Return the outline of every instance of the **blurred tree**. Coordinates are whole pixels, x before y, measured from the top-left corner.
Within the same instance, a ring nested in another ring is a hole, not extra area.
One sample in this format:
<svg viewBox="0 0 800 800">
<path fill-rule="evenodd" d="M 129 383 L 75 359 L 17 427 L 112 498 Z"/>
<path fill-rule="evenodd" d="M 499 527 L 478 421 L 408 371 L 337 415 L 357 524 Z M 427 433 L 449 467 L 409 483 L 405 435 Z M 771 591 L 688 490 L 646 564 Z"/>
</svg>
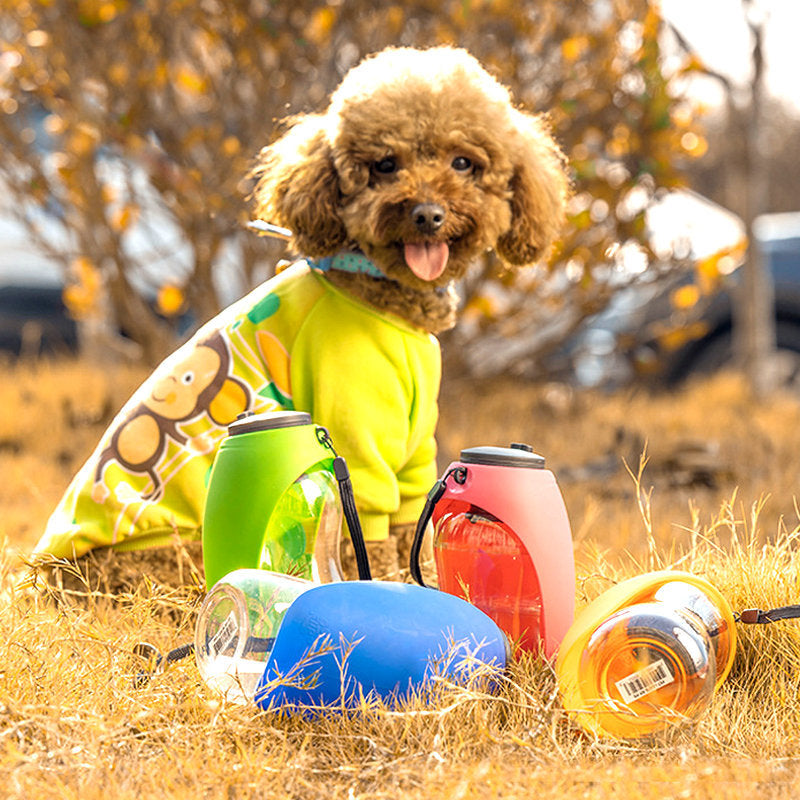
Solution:
<svg viewBox="0 0 800 800">
<path fill-rule="evenodd" d="M 746 131 L 750 113 L 749 103 L 738 105 L 731 100 L 715 112 L 705 116 L 705 123 L 708 146 L 708 152 L 687 171 L 694 189 L 744 218 L 747 212 L 745 203 L 747 187 L 746 172 L 738 167 L 746 161 Z M 795 212 L 800 206 L 800 117 L 797 112 L 779 100 L 765 97 L 762 108 L 762 161 L 769 189 L 765 209 L 766 213 Z"/>
<path fill-rule="evenodd" d="M 493 259 L 479 265 L 464 283 L 465 319 L 457 335 L 469 340 L 480 334 L 485 347 L 475 349 L 471 367 L 492 372 L 534 364 L 591 313 L 601 309 L 621 285 L 655 278 L 675 262 L 671 252 L 653 253 L 646 233 L 645 212 L 661 191 L 681 185 L 680 168 L 707 149 L 690 101 L 680 95 L 681 78 L 698 67 L 690 58 L 666 73 L 658 40 L 662 25 L 657 4 L 642 0 L 516 2 L 512 0 L 414 0 L 376 5 L 360 0 L 227 0 L 0 0 L 0 176 L 35 244 L 62 260 L 71 277 L 67 299 L 75 315 L 88 314 L 105 293 L 119 323 L 153 361 L 175 344 L 175 315 L 189 308 L 198 323 L 213 315 L 231 291 L 239 293 L 268 274 L 278 254 L 275 245 L 244 232 L 250 158 L 276 133 L 277 121 L 289 113 L 318 109 L 346 70 L 363 56 L 390 44 L 423 46 L 447 42 L 468 48 L 507 84 L 526 108 L 550 111 L 555 132 L 571 162 L 574 179 L 569 228 L 548 264 L 511 274 Z"/>
<path fill-rule="evenodd" d="M 737 356 L 756 396 L 762 400 L 776 387 L 776 375 L 773 363 L 776 350 L 776 332 L 774 314 L 774 286 L 772 277 L 757 247 L 751 246 L 742 269 L 743 274 L 734 308 L 734 330 Z M 750 115 L 747 130 L 746 166 L 747 184 L 745 221 L 750 242 L 755 243 L 753 224 L 757 216 L 766 212 L 769 192 L 763 148 L 763 124 L 765 92 L 764 79 L 764 57 L 765 21 L 762 7 L 751 0 L 743 0 L 743 6 L 753 42 L 752 55 L 753 72 L 750 89 Z"/>
<path fill-rule="evenodd" d="M 777 209 L 782 184 L 785 196 L 797 198 L 796 184 L 786 193 L 785 188 L 798 169 L 791 156 L 796 154 L 796 135 L 792 138 L 791 116 L 774 101 L 770 103 L 765 84 L 765 64 L 764 51 L 768 10 L 766 4 L 757 0 L 742 0 L 742 13 L 749 29 L 751 42 L 750 77 L 744 92 L 740 91 L 727 76 L 704 67 L 701 71 L 718 82 L 725 92 L 725 142 L 717 141 L 712 160 L 719 172 L 717 179 L 711 181 L 711 188 L 721 195 L 723 203 L 742 217 L 750 243 L 756 242 L 752 224 L 758 216 Z M 742 275 L 734 294 L 734 357 L 746 376 L 755 395 L 763 399 L 774 389 L 779 379 L 776 354 L 775 301 L 773 279 L 757 247 L 750 247 L 741 270 Z M 775 174 L 775 167 L 782 162 L 786 169 L 781 177 Z M 676 32 L 681 45 L 689 53 L 690 45 Z M 704 168 L 698 163 L 698 173 Z"/>
</svg>

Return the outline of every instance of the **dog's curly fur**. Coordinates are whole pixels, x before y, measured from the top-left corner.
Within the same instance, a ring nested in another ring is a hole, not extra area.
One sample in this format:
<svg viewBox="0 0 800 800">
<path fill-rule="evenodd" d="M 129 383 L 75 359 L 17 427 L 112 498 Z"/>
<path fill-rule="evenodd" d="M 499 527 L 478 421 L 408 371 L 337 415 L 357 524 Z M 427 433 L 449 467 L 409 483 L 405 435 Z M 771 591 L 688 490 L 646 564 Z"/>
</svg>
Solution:
<svg viewBox="0 0 800 800">
<path fill-rule="evenodd" d="M 254 173 L 258 180 L 254 194 L 258 216 L 294 231 L 294 247 L 302 256 L 323 257 L 344 249 L 361 249 L 391 280 L 331 272 L 333 280 L 376 307 L 392 312 L 433 333 L 445 330 L 455 323 L 456 296 L 451 285 L 480 253 L 492 248 L 510 266 L 535 262 L 559 231 L 568 187 L 563 158 L 542 117 L 514 108 L 509 92 L 466 51 L 446 46 L 428 49 L 390 48 L 366 59 L 346 74 L 325 112 L 295 117 L 285 135 L 262 151 Z M 445 270 L 433 280 L 423 280 L 410 270 L 404 257 L 404 244 L 419 241 L 448 243 L 449 256 Z M 435 204 L 444 211 L 440 228 L 422 233 L 411 212 L 421 204 Z M 391 173 L 384 170 L 387 158 L 395 165 Z"/>
</svg>

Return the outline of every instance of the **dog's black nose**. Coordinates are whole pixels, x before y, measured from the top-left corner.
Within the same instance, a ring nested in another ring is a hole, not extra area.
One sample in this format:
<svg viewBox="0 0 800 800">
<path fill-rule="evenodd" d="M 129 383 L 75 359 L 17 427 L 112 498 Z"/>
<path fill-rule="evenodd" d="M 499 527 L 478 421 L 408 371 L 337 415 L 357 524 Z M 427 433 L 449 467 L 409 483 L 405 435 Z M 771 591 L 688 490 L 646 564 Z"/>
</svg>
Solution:
<svg viewBox="0 0 800 800">
<path fill-rule="evenodd" d="M 420 232 L 429 234 L 433 233 L 440 228 L 444 221 L 445 217 L 445 211 L 443 207 L 435 203 L 422 203 L 415 206 L 410 213 L 415 226 Z"/>
</svg>

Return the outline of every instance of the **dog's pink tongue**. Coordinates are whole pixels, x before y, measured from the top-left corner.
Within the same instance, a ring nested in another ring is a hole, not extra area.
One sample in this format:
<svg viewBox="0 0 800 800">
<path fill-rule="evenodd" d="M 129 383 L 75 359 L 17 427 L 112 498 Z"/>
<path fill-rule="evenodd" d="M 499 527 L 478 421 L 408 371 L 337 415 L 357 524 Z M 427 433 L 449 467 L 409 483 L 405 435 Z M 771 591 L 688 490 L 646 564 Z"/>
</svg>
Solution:
<svg viewBox="0 0 800 800">
<path fill-rule="evenodd" d="M 445 269 L 449 255 L 449 246 L 443 242 L 434 243 L 405 243 L 404 254 L 407 265 L 416 276 L 425 281 L 432 281 L 439 277 Z"/>
</svg>

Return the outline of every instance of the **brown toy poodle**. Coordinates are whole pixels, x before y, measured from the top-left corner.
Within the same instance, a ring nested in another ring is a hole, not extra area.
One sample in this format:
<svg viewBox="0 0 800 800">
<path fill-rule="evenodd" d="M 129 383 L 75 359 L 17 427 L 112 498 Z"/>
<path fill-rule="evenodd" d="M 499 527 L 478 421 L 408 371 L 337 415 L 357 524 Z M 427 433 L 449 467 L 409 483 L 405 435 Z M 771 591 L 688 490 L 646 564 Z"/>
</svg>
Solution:
<svg viewBox="0 0 800 800">
<path fill-rule="evenodd" d="M 562 223 L 567 185 L 563 158 L 541 117 L 515 109 L 509 93 L 466 51 L 445 46 L 428 49 L 390 48 L 363 61 L 345 76 L 324 113 L 301 116 L 281 139 L 261 152 L 256 195 L 258 216 L 295 232 L 294 247 L 299 254 L 312 257 L 329 256 L 341 250 L 360 250 L 386 275 L 386 280 L 335 271 L 330 279 L 378 309 L 392 312 L 435 334 L 455 324 L 456 296 L 451 287 L 478 255 L 491 248 L 510 266 L 534 263 L 557 235 Z"/>
<path fill-rule="evenodd" d="M 441 358 L 434 335 L 454 325 L 457 301 L 453 285 L 477 256 L 491 248 L 510 266 L 535 262 L 560 230 L 567 188 L 564 160 L 541 117 L 514 108 L 509 92 L 464 50 L 438 46 L 430 49 L 390 48 L 363 61 L 346 75 L 325 112 L 295 117 L 282 137 L 261 152 L 254 173 L 257 217 L 290 230 L 298 261 L 207 324 L 145 383 L 119 415 L 53 515 L 36 552 L 57 557 L 89 557 L 121 574 L 125 560 L 151 567 L 174 563 L 176 535 L 186 543 L 199 539 L 205 493 L 197 478 L 206 473 L 230 422 L 240 411 L 303 410 L 328 429 L 338 449 L 348 460 L 375 576 L 391 576 L 404 563 L 417 517 L 437 474 L 434 443 Z M 168 385 L 191 395 L 173 413 Z"/>
</svg>

